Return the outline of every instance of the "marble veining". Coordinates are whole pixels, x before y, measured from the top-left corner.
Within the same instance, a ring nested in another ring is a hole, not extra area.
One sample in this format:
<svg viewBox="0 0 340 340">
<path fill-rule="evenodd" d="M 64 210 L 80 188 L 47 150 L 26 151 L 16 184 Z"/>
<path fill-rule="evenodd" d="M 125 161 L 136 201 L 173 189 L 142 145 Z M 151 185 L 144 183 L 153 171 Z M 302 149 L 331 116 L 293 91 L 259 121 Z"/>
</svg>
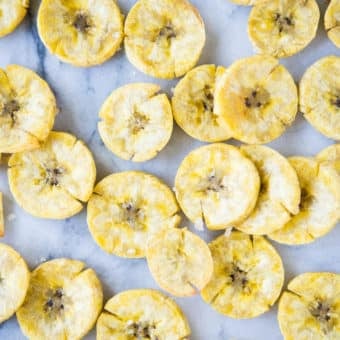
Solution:
<svg viewBox="0 0 340 340">
<path fill-rule="evenodd" d="M 137 169 L 150 172 L 160 177 L 172 187 L 177 168 L 184 156 L 191 150 L 203 144 L 192 139 L 176 127 L 170 142 L 157 158 L 145 163 L 136 164 L 118 159 L 104 147 L 96 128 L 100 106 L 113 89 L 128 83 L 145 81 L 160 84 L 165 92 L 171 95 L 171 89 L 177 82 L 159 80 L 143 75 L 128 62 L 122 49 L 111 60 L 100 66 L 87 69 L 76 68 L 61 62 L 45 49 L 38 36 L 36 26 L 36 16 L 40 0 L 31 0 L 32 5 L 29 13 L 22 25 L 12 34 L 0 40 L 0 67 L 16 63 L 33 69 L 48 81 L 56 95 L 60 111 L 53 129 L 71 132 L 86 142 L 93 153 L 97 164 L 98 180 L 113 172 L 131 169 Z M 58 257 L 70 257 L 82 260 L 95 269 L 103 283 L 106 300 L 115 293 L 132 288 L 158 288 L 149 273 L 145 260 L 124 260 L 105 253 L 93 242 L 86 225 L 86 210 L 71 219 L 56 221 L 37 219 L 24 212 L 15 204 L 8 187 L 5 166 L 0 166 L 0 191 L 4 193 L 4 205 L 6 216 L 6 234 L 3 240 L 20 251 L 32 269 L 43 261 Z M 214 63 L 227 66 L 237 59 L 254 54 L 247 35 L 247 20 L 250 9 L 234 5 L 227 0 L 191 0 L 199 9 L 206 24 L 207 42 L 199 64 Z M 192 340 L 282 340 L 276 319 L 277 306 L 260 317 L 250 320 L 234 320 L 217 314 L 197 296 L 184 299 L 176 299 L 188 317 L 192 330 Z M 307 246 L 291 247 L 274 244 L 282 256 L 286 271 L 286 282 L 294 276 L 305 271 L 340 271 L 340 235 L 339 226 L 326 236 Z M 311 156 L 333 142 L 315 131 L 300 115 L 290 129 L 280 138 L 269 145 L 285 155 L 298 155 Z M 329 54 L 340 55 L 339 51 L 328 39 L 321 23 L 317 37 L 302 53 L 281 61 L 298 81 L 306 68 L 318 59 Z M 12 319 L 0 325 L 0 339 L 13 340 L 25 339 L 19 329 L 16 319 Z M 117 0 L 125 15 L 135 2 L 134 0 Z M 216 233 L 201 232 L 200 236 L 207 240 L 214 238 Z M 323 18 L 327 2 L 319 0 Z M 85 339 L 96 339 L 94 331 Z M 182 225 L 193 226 L 184 219 Z"/>
</svg>

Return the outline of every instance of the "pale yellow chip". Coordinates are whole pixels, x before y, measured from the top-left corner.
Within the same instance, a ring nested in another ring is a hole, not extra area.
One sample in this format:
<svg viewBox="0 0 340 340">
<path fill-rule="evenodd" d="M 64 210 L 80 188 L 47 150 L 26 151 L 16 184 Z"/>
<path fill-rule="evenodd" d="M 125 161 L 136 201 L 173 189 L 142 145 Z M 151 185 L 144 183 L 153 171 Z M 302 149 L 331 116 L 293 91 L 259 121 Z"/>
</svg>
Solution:
<svg viewBox="0 0 340 340">
<path fill-rule="evenodd" d="M 72 216 L 78 213 L 83 207 L 82 202 L 87 202 L 92 193 L 94 184 L 96 177 L 96 167 L 91 153 L 82 141 L 77 140 L 75 136 L 61 132 L 51 132 L 46 142 L 38 149 L 15 154 L 9 159 L 9 167 L 8 174 L 10 189 L 15 199 L 20 206 L 29 213 L 37 217 L 55 219 L 64 219 Z"/>
<path fill-rule="evenodd" d="M 253 163 L 247 158 L 235 147 L 230 145 L 218 143 L 204 146 L 193 151 L 183 160 L 177 172 L 175 184 L 176 197 L 185 215 L 200 229 L 206 224 L 207 228 L 213 230 L 224 229 L 242 221 L 249 215 L 255 206 L 259 191 L 260 185 L 260 181 L 258 173 Z"/>
<path fill-rule="evenodd" d="M 320 273 L 315 272 L 313 273 L 304 273 L 294 278 L 288 285 L 288 289 L 283 294 L 279 302 L 278 315 L 279 326 L 285 340 L 336 340 L 340 339 L 340 275 L 335 273 L 320 272 Z"/>
<path fill-rule="evenodd" d="M 116 90 L 107 98 L 100 111 L 99 116 L 101 120 L 98 124 L 99 133 L 106 147 L 122 159 L 138 162 L 146 161 L 155 157 L 166 145 L 169 141 L 172 134 L 173 126 L 173 119 L 171 106 L 166 94 L 158 94 L 160 88 L 157 84 L 139 83 L 134 83 L 122 87 Z"/>
<path fill-rule="evenodd" d="M 57 110 L 55 97 L 47 83 L 35 73 L 31 70 L 18 65 L 9 65 L 4 70 L 0 68 L 0 153 L 14 153 L 33 149 L 38 147 L 39 143 L 46 140 L 53 126 Z"/>
<path fill-rule="evenodd" d="M 340 140 L 340 95 L 339 91 L 340 87 L 340 57 L 336 56 L 328 56 L 319 60 L 308 69 L 303 76 L 300 83 L 300 110 L 312 126 L 326 136 L 336 140 Z"/>
<path fill-rule="evenodd" d="M 279 296 L 283 285 L 284 277 L 284 269 L 280 256 L 272 246 L 262 236 L 252 236 L 239 232 L 231 232 L 230 236 L 222 235 L 209 244 L 212 253 L 214 264 L 214 273 L 212 279 L 203 290 L 201 295 L 204 301 L 211 305 L 214 309 L 220 313 L 233 318 L 239 319 L 256 317 L 270 309 Z"/>
<path fill-rule="evenodd" d="M 249 144 L 258 144 L 267 143 L 281 136 L 289 125 L 293 122 L 296 116 L 298 108 L 298 101 L 297 88 L 292 77 L 285 67 L 279 64 L 275 58 L 268 56 L 259 56 L 259 55 L 242 59 L 237 61 L 228 68 L 219 85 L 216 93 L 215 102 L 215 108 L 222 126 L 224 125 L 236 139 Z"/>
<path fill-rule="evenodd" d="M 336 47 L 340 48 L 340 0 L 331 0 L 326 11 L 324 21 L 325 28 L 327 31 L 328 36 L 330 40 L 334 43 Z"/>
<path fill-rule="evenodd" d="M 85 263 L 70 259 L 56 259 L 43 263 L 33 270 L 27 295 L 23 305 L 17 312 L 17 318 L 21 329 L 25 336 L 31 339 L 43 340 L 48 339 L 58 340 L 67 339 L 80 339 L 88 333 L 94 325 L 102 309 L 103 301 L 103 294 L 101 284 L 96 274 L 93 269 L 85 268 Z"/>
<path fill-rule="evenodd" d="M 246 220 L 234 227 L 248 234 L 263 235 L 273 232 L 281 228 L 290 220 L 292 215 L 296 215 L 299 211 L 300 195 L 301 195 L 299 181 L 295 171 L 286 158 L 274 150 L 269 147 L 258 145 L 252 146 L 242 146 L 241 150 L 256 166 L 260 176 L 261 184 L 260 191 L 255 208 Z"/>
<path fill-rule="evenodd" d="M 250 14 L 248 24 L 248 30 L 249 36 L 255 48 L 259 53 L 264 54 L 271 55 L 278 58 L 289 57 L 303 50 L 316 36 L 320 14 L 318 3 L 314 0 L 262 0 L 257 1 Z"/>
<path fill-rule="evenodd" d="M 340 177 L 340 144 L 334 144 L 324 149 L 320 152 L 317 154 L 316 158 L 319 162 L 324 163 L 330 164 L 334 166 Z"/>
<path fill-rule="evenodd" d="M 152 275 L 160 287 L 175 296 L 191 296 L 197 294 L 204 288 L 211 278 L 213 271 L 213 263 L 210 251 L 208 245 L 199 237 L 185 228 L 179 229 L 175 228 L 162 231 L 151 238 L 147 248 L 147 262 Z"/>
<path fill-rule="evenodd" d="M 320 163 L 313 159 L 300 157 L 293 157 L 288 160 L 294 168 L 298 176 L 301 188 L 301 193 L 300 212 L 291 219 L 283 228 L 268 235 L 272 239 L 278 242 L 291 245 L 304 244 L 309 243 L 329 232 L 338 222 L 340 210 L 340 183 L 338 175 L 336 171 L 332 165 Z"/>
<path fill-rule="evenodd" d="M 0 321 L 1 323 L 14 315 L 17 310 L 23 303 L 28 289 L 30 277 L 30 273 L 26 263 L 19 253 L 9 246 L 3 243 L 0 243 L 0 290 L 1 294 L 0 315 Z"/>
<path fill-rule="evenodd" d="M 3 195 L 0 191 L 0 237 L 4 236 L 5 231 L 4 218 L 3 201 Z"/>
<path fill-rule="evenodd" d="M 91 197 L 88 203 L 87 218 L 89 229 L 94 239 L 99 246 L 106 251 L 122 257 L 135 258 L 144 257 L 149 238 L 156 233 L 162 230 L 177 227 L 180 221 L 179 210 L 175 197 L 171 190 L 162 182 L 154 176 L 145 173 L 132 171 L 113 174 L 105 178 L 97 184 Z"/>
<path fill-rule="evenodd" d="M 47 49 L 53 54 L 63 61 L 77 66 L 86 67 L 101 64 L 111 58 L 119 49 L 123 39 L 123 17 L 116 2 L 112 0 L 42 0 L 39 10 L 37 22 L 39 35 Z"/>
<path fill-rule="evenodd" d="M 184 340 L 189 339 L 191 331 L 188 322 L 186 318 L 176 303 L 167 296 L 155 290 L 147 289 L 136 289 L 123 292 L 116 295 L 107 302 L 102 313 L 99 318 L 97 324 L 97 340 L 125 340 L 129 339 L 174 340 Z"/>
<path fill-rule="evenodd" d="M 214 111 L 214 99 L 217 86 L 225 70 L 223 67 L 212 65 L 203 65 L 195 68 L 187 73 L 180 81 L 175 88 L 172 100 L 172 105 L 174 117 L 178 125 L 190 136 L 199 140 L 209 142 L 215 142 L 224 141 L 230 138 L 231 136 L 227 129 L 221 126 L 218 121 L 218 117 Z"/>
<path fill-rule="evenodd" d="M 188 0 L 139 0 L 131 9 L 126 19 L 125 26 L 125 50 L 128 58 L 133 65 L 143 72 L 154 77 L 169 79 L 182 76 L 195 66 L 200 56 L 205 43 L 205 30 L 204 23 L 197 9 Z"/>
<path fill-rule="evenodd" d="M 29 0 L 0 0 L 0 37 L 7 35 L 14 31 L 17 27 L 22 21 L 26 15 L 29 4 Z"/>
</svg>

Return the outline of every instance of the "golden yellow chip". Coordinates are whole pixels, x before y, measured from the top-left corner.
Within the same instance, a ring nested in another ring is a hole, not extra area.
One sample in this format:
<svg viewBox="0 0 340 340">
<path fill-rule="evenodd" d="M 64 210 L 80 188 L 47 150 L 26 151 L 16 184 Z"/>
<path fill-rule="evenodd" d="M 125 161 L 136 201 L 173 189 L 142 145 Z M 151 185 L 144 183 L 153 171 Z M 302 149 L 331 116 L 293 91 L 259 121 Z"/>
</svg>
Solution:
<svg viewBox="0 0 340 340">
<path fill-rule="evenodd" d="M 303 76 L 300 83 L 300 110 L 312 126 L 326 136 L 336 140 L 340 140 L 340 96 L 339 92 L 340 86 L 340 57 L 336 56 L 328 56 L 319 60 L 308 69 Z"/>
<path fill-rule="evenodd" d="M 157 84 L 136 83 L 124 86 L 116 90 L 107 98 L 100 111 L 99 115 L 101 120 L 98 124 L 99 133 L 104 143 L 108 149 L 121 158 L 138 162 L 146 161 L 155 157 L 166 145 L 169 141 L 173 130 L 173 117 L 170 102 L 165 94 L 156 94 L 161 90 Z"/>
<path fill-rule="evenodd" d="M 5 70 L 0 69 L 0 153 L 14 153 L 33 149 L 38 147 L 39 143 L 46 140 L 53 126 L 57 110 L 55 97 L 47 83 L 35 73 L 31 70 L 18 65 L 8 65 Z"/>
<path fill-rule="evenodd" d="M 180 229 L 174 228 L 164 230 L 154 236 L 149 241 L 146 253 L 149 268 L 152 275 L 160 287 L 175 296 L 191 296 L 197 294 L 204 288 L 211 278 L 213 270 L 213 264 L 211 254 L 208 245 L 199 237 L 185 228 Z"/>
<path fill-rule="evenodd" d="M 97 324 L 97 340 L 125 340 L 129 339 L 172 340 L 184 340 L 189 339 L 191 331 L 188 323 L 184 315 L 176 303 L 167 296 L 155 290 L 147 289 L 136 289 L 123 292 L 116 295 L 107 302 L 102 313 L 99 318 Z"/>
<path fill-rule="evenodd" d="M 231 136 L 225 127 L 221 127 L 218 121 L 218 117 L 214 111 L 214 99 L 217 86 L 225 71 L 223 67 L 212 65 L 202 65 L 188 72 L 185 76 L 177 85 L 174 91 L 174 95 L 172 99 L 172 105 L 174 117 L 178 125 L 190 136 L 199 140 L 209 142 L 217 142 L 229 139 Z"/>
<path fill-rule="evenodd" d="M 327 164 L 320 163 L 313 159 L 300 157 L 293 157 L 288 160 L 294 168 L 298 176 L 301 188 L 301 193 L 300 212 L 291 219 L 283 228 L 267 235 L 272 239 L 278 242 L 291 245 L 304 244 L 309 243 L 329 232 L 338 222 L 340 210 L 340 183 L 339 178 L 334 166 Z"/>
<path fill-rule="evenodd" d="M 29 270 L 23 258 L 12 248 L 6 244 L 0 243 L 0 264 L 1 268 L 0 277 L 1 302 L 0 307 L 0 321 L 1 323 L 11 317 L 23 303 L 28 289 L 30 277 Z"/>
<path fill-rule="evenodd" d="M 262 54 L 271 55 L 278 58 L 287 57 L 291 56 L 299 52 L 307 46 L 316 36 L 320 14 L 318 3 L 314 0 L 261 0 L 257 1 L 250 14 L 248 24 L 248 30 L 249 36 L 256 50 Z"/>
<path fill-rule="evenodd" d="M 214 264 L 214 271 L 212 279 L 203 290 L 201 295 L 204 301 L 211 305 L 214 309 L 220 313 L 233 318 L 239 319 L 256 317 L 270 309 L 279 296 L 283 285 L 284 277 L 284 269 L 280 256 L 272 246 L 262 236 L 252 236 L 239 232 L 231 232 L 230 236 L 222 235 L 209 244 L 212 253 Z"/>
<path fill-rule="evenodd" d="M 83 142 L 79 141 L 72 135 L 61 132 L 51 132 L 46 142 L 38 149 L 15 154 L 10 157 L 9 164 L 8 177 L 11 191 L 15 199 L 20 206 L 29 213 L 37 217 L 55 219 L 64 219 L 72 216 L 78 213 L 83 207 L 82 202 L 87 202 L 92 193 L 94 184 L 96 177 L 96 167 L 91 153 Z"/>
<path fill-rule="evenodd" d="M 44 340 L 49 339 L 80 339 L 88 333 L 94 325 L 102 309 L 103 301 L 103 294 L 101 284 L 96 274 L 93 269 L 85 268 L 85 263 L 70 259 L 56 259 L 43 263 L 33 270 L 27 295 L 23 305 L 17 312 L 17 318 L 22 332 L 30 339 Z"/>
<path fill-rule="evenodd" d="M 177 227 L 180 221 L 179 210 L 175 197 L 171 190 L 162 182 L 157 178 L 149 174 L 133 171 L 119 173 L 113 174 L 105 178 L 97 184 L 91 197 L 88 204 L 87 219 L 89 229 L 94 239 L 101 248 L 108 252 L 122 257 L 135 258 L 144 257 L 149 238 L 159 231 L 165 229 Z"/>
<path fill-rule="evenodd" d="M 324 20 L 325 28 L 327 31 L 328 36 L 331 41 L 339 48 L 340 48 L 340 1 L 338 0 L 331 0 L 326 11 Z"/>
<path fill-rule="evenodd" d="M 215 103 L 215 108 L 216 112 L 219 116 L 219 120 L 222 126 L 224 125 L 236 139 L 249 144 L 258 144 L 267 143 L 279 137 L 294 120 L 298 109 L 298 101 L 297 88 L 292 77 L 285 67 L 279 64 L 277 59 L 269 56 L 252 56 L 238 61 L 231 65 L 227 70 L 220 83 L 216 92 Z"/>
<path fill-rule="evenodd" d="M 335 273 L 320 272 L 320 273 L 315 272 L 313 273 L 304 273 L 294 278 L 288 285 L 288 289 L 283 294 L 279 302 L 278 317 L 280 328 L 285 340 L 307 340 L 311 339 L 320 340 L 335 340 L 340 339 L 340 275 Z"/>
<path fill-rule="evenodd" d="M 123 37 L 123 17 L 115 0 L 42 0 L 38 14 L 38 29 L 40 37 L 48 50 L 53 54 L 63 61 L 77 66 L 86 67 L 101 64 L 111 58 L 117 51 L 120 47 Z"/>
<path fill-rule="evenodd" d="M 29 0 L 0 0 L 0 38 L 14 31 L 17 27 L 22 21 L 26 15 L 29 4 Z"/>
<path fill-rule="evenodd" d="M 204 23 L 197 9 L 187 0 L 139 0 L 131 9 L 126 19 L 125 26 L 125 50 L 128 58 L 133 65 L 143 72 L 154 77 L 161 78 L 172 78 L 179 77 L 183 75 L 195 66 L 200 56 L 205 43 L 205 30 Z"/>
<path fill-rule="evenodd" d="M 251 234 L 262 235 L 270 233 L 281 228 L 290 220 L 292 215 L 296 215 L 299 211 L 300 195 L 301 195 L 299 182 L 295 170 L 283 156 L 269 147 L 258 145 L 252 146 L 242 146 L 241 150 L 256 166 L 260 176 L 261 182 L 260 193 L 255 208 L 246 220 L 234 227 L 246 233 Z"/>
<path fill-rule="evenodd" d="M 249 215 L 255 206 L 259 191 L 260 183 L 259 175 L 253 163 L 248 159 L 236 148 L 230 145 L 218 143 L 204 146 L 193 151 L 183 160 L 177 172 L 175 184 L 176 197 L 184 213 L 195 225 L 198 229 L 202 229 L 205 222 L 208 229 L 216 230 L 220 229 L 224 229 L 242 221 Z"/>
</svg>

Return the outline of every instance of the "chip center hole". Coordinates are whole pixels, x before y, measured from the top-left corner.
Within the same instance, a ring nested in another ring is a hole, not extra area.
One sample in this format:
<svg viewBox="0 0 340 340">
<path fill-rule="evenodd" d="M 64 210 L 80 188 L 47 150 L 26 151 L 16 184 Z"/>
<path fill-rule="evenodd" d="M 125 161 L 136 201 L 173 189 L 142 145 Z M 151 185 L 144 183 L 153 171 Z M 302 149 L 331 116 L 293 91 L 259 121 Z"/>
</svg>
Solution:
<svg viewBox="0 0 340 340">
<path fill-rule="evenodd" d="M 222 179 L 213 172 L 208 176 L 208 182 L 206 190 L 208 191 L 219 192 L 220 192 L 227 189 L 225 185 L 223 183 L 223 177 Z"/>
<path fill-rule="evenodd" d="M 65 171 L 64 170 L 63 168 L 59 167 L 55 167 L 53 168 L 46 168 L 46 183 L 52 186 L 58 186 L 60 182 L 60 180 Z"/>
<path fill-rule="evenodd" d="M 256 88 L 258 89 L 248 90 L 248 95 L 244 98 L 244 102 L 247 108 L 259 108 L 264 106 L 269 102 L 270 96 L 268 91 L 262 88 Z"/>
<path fill-rule="evenodd" d="M 20 106 L 18 102 L 15 100 L 10 100 L 4 104 L 1 114 L 3 115 L 10 116 L 13 122 L 16 120 L 16 111 L 17 113 L 20 109 Z"/>
<path fill-rule="evenodd" d="M 91 27 L 89 16 L 84 13 L 77 13 L 74 20 L 73 25 L 79 32 L 83 33 L 87 33 Z"/>
<path fill-rule="evenodd" d="M 310 310 L 311 314 L 320 321 L 320 322 L 325 323 L 329 322 L 331 318 L 330 313 L 331 310 L 329 305 L 326 302 L 322 301 L 318 301 L 316 305 L 316 306 L 311 307 Z"/>
<path fill-rule="evenodd" d="M 57 313 L 63 310 L 64 310 L 64 297 L 65 299 L 64 293 L 62 288 L 58 288 L 54 290 L 49 290 L 47 293 L 47 299 L 44 305 L 44 308 L 45 312 L 53 313 Z"/>
<path fill-rule="evenodd" d="M 134 229 L 140 229 L 140 225 L 138 222 L 138 221 L 142 214 L 142 210 L 135 205 L 131 202 L 126 202 L 122 204 L 122 208 L 124 212 L 124 218 L 129 225 Z"/>
<path fill-rule="evenodd" d="M 285 16 L 279 13 L 276 13 L 275 15 L 275 19 L 273 19 L 277 22 L 279 29 L 279 31 L 280 33 L 289 31 L 294 25 L 292 18 L 289 16 Z"/>
<path fill-rule="evenodd" d="M 159 33 L 159 37 L 163 37 L 168 40 L 171 40 L 172 38 L 176 38 L 177 35 L 173 26 L 171 23 L 169 23 L 163 27 L 160 31 Z"/>
<path fill-rule="evenodd" d="M 133 322 L 128 324 L 127 329 L 127 334 L 130 335 L 134 336 L 136 339 L 140 340 L 147 339 L 156 340 L 160 339 L 158 337 L 154 335 L 155 327 L 154 325 L 151 325 L 146 322 Z"/>
<path fill-rule="evenodd" d="M 247 276 L 247 272 L 241 269 L 236 265 L 234 265 L 233 268 L 232 272 L 230 275 L 231 278 L 233 283 L 242 287 L 243 288 L 246 286 L 248 281 Z"/>
<path fill-rule="evenodd" d="M 204 95 L 203 100 L 203 104 L 204 110 L 212 113 L 214 108 L 214 95 L 213 95 L 211 87 L 210 87 L 206 85 L 203 90 Z"/>
<path fill-rule="evenodd" d="M 129 122 L 130 129 L 131 129 L 133 134 L 137 134 L 141 131 L 144 130 L 149 121 L 149 118 L 145 115 L 138 112 L 134 112 Z"/>
<path fill-rule="evenodd" d="M 340 109 L 340 96 L 337 96 L 333 103 L 336 107 Z"/>
</svg>

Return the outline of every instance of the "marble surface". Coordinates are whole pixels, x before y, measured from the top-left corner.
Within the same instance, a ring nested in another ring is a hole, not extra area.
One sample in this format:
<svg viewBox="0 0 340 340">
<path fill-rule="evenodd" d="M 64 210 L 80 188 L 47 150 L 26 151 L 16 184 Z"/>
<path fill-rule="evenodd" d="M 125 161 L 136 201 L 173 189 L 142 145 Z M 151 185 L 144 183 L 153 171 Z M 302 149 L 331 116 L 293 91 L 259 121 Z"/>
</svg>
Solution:
<svg viewBox="0 0 340 340">
<path fill-rule="evenodd" d="M 184 156 L 191 150 L 201 145 L 176 127 L 170 143 L 154 160 L 140 164 L 136 164 L 118 159 L 103 146 L 96 128 L 98 117 L 98 111 L 102 103 L 112 90 L 124 84 L 139 81 L 148 81 L 158 83 L 169 94 L 176 81 L 163 81 L 150 78 L 137 71 L 127 60 L 123 50 L 102 66 L 87 69 L 75 68 L 61 62 L 47 52 L 41 43 L 36 31 L 36 15 L 40 0 L 31 0 L 32 6 L 29 14 L 21 26 L 12 34 L 0 40 L 0 66 L 4 67 L 11 63 L 16 63 L 33 69 L 49 82 L 56 95 L 60 111 L 55 124 L 55 130 L 68 131 L 85 141 L 92 151 L 96 160 L 99 180 L 110 173 L 130 169 L 138 169 L 153 173 L 172 186 L 176 170 Z M 125 260 L 105 253 L 94 243 L 87 229 L 85 210 L 75 217 L 62 221 L 44 220 L 35 218 L 27 214 L 18 207 L 11 196 L 7 183 L 6 170 L 3 165 L 0 169 L 0 191 L 4 192 L 4 205 L 6 217 L 6 236 L 2 240 L 18 249 L 33 269 L 43 260 L 61 257 L 70 257 L 82 260 L 96 270 L 103 284 L 106 299 L 123 290 L 142 287 L 158 288 L 150 275 L 145 260 Z M 191 0 L 200 10 L 205 22 L 208 40 L 199 64 L 214 63 L 227 66 L 239 58 L 251 55 L 253 51 L 247 36 L 247 19 L 250 9 L 234 5 L 227 0 Z M 244 340 L 281 339 L 276 317 L 277 307 L 258 318 L 250 320 L 233 320 L 216 313 L 198 297 L 175 299 L 188 317 L 191 326 L 193 340 Z M 286 271 L 286 282 L 297 274 L 307 271 L 340 271 L 340 233 L 339 226 L 326 236 L 307 246 L 293 247 L 274 244 L 283 259 Z M 285 155 L 300 155 L 311 156 L 333 142 L 327 139 L 314 130 L 300 115 L 290 129 L 280 138 L 270 145 Z M 308 66 L 321 57 L 331 54 L 340 55 L 339 51 L 329 41 L 321 24 L 317 37 L 301 54 L 282 61 L 298 81 Z M 20 331 L 16 319 L 12 319 L 0 325 L 0 339 L 17 340 L 24 338 Z M 118 0 L 125 15 L 135 0 Z M 199 235 L 208 241 L 216 235 L 212 233 L 204 232 Z M 323 16 L 326 1 L 319 0 Z M 95 339 L 94 331 L 85 339 Z M 184 219 L 183 224 L 191 225 Z"/>
</svg>

